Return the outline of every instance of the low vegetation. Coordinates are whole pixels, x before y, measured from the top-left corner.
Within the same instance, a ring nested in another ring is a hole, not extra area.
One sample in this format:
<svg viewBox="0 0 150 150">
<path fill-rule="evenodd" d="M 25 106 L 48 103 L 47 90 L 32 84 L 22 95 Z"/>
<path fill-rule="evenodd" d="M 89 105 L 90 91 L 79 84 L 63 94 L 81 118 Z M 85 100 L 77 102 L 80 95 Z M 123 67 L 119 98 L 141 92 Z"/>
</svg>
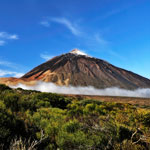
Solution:
<svg viewBox="0 0 150 150">
<path fill-rule="evenodd" d="M 72 98 L 50 93 L 43 93 L 34 91 L 30 91 L 19 89 L 12 89 L 4 85 L 0 85 L 0 149 L 5 150 L 150 150 L 150 108 L 142 108 L 129 104 L 118 103 L 112 102 L 105 102 L 90 100 L 79 100 Z"/>
</svg>

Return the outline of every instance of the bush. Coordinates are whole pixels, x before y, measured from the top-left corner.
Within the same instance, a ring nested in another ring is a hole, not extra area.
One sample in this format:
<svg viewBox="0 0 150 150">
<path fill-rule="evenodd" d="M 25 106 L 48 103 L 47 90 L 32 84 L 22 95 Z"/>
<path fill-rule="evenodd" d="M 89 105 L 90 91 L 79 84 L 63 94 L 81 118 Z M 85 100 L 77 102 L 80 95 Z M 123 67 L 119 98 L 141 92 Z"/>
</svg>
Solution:
<svg viewBox="0 0 150 150">
<path fill-rule="evenodd" d="M 144 115 L 143 116 L 142 120 L 143 124 L 147 127 L 150 127 L 150 113 L 149 112 Z"/>
<path fill-rule="evenodd" d="M 7 108 L 9 108 L 13 111 L 11 112 L 15 112 L 19 110 L 19 108 L 18 104 L 20 96 L 18 94 L 12 93 L 7 94 L 4 98 L 4 102 Z"/>
<path fill-rule="evenodd" d="M 3 84 L 0 84 L 0 92 L 8 90 L 13 90 L 11 88 Z"/>
<path fill-rule="evenodd" d="M 16 139 L 17 143 L 24 147 L 28 145 L 26 139 L 30 139 L 30 141 L 40 141 L 41 137 L 41 130 L 46 140 L 40 144 L 36 146 L 37 150 L 45 149 L 43 150 L 56 149 L 64 150 L 69 149 L 79 149 L 83 150 L 87 149 L 92 150 L 92 149 L 99 150 L 97 149 L 118 150 L 148 150 L 149 143 L 150 141 L 149 137 L 150 127 L 150 112 L 149 108 L 140 108 L 137 106 L 126 104 L 107 102 L 102 102 L 94 100 L 78 100 L 69 97 L 65 97 L 61 95 L 49 93 L 43 93 L 35 91 L 30 90 L 16 89 L 11 89 L 4 85 L 0 85 L 0 148 L 8 149 L 14 141 L 10 144 L 11 139 Z M 138 130 L 140 131 L 132 138 L 133 132 Z M 143 138 L 139 141 L 137 140 L 141 137 Z M 21 136 L 21 140 L 17 138 Z M 17 149 L 18 144 L 14 149 Z M 134 141 L 138 141 L 137 143 Z"/>
</svg>

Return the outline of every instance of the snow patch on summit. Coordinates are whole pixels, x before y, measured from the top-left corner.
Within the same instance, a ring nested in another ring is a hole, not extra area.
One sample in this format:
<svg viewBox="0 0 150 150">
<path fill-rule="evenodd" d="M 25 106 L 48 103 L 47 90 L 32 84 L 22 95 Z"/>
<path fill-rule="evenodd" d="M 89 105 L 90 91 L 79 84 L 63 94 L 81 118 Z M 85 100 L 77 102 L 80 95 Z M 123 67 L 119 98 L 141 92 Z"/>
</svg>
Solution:
<svg viewBox="0 0 150 150">
<path fill-rule="evenodd" d="M 89 56 L 87 54 L 77 49 L 75 49 L 69 52 L 70 53 L 78 55 L 82 55 Z"/>
</svg>

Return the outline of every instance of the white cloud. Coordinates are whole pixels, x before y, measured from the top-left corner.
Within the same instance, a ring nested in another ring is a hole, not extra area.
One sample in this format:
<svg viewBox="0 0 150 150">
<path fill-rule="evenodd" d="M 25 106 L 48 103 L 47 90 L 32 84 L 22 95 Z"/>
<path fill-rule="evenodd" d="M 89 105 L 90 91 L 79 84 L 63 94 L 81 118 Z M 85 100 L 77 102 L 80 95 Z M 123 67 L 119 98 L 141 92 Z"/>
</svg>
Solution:
<svg viewBox="0 0 150 150">
<path fill-rule="evenodd" d="M 103 89 L 97 89 L 93 87 L 89 86 L 90 87 L 79 87 L 67 86 L 69 87 L 63 86 L 58 86 L 52 83 L 40 82 L 39 82 L 34 86 L 27 86 L 23 84 L 18 84 L 17 86 L 13 86 L 13 88 L 16 88 L 21 87 L 21 88 L 29 90 L 29 89 L 34 90 L 45 92 L 59 93 L 66 94 L 74 94 L 91 95 L 97 95 L 114 96 L 119 96 L 136 97 L 143 97 L 150 98 L 150 89 L 142 89 L 132 90 L 134 91 L 122 89 L 115 87 Z"/>
<path fill-rule="evenodd" d="M 102 16 L 101 15 L 101 19 L 105 19 L 117 14 L 118 14 L 124 10 L 125 9 L 115 9 L 117 10 L 112 10 L 108 12 Z"/>
<path fill-rule="evenodd" d="M 121 60 L 125 61 L 126 60 L 125 57 L 124 57 L 120 55 L 114 51 L 109 49 L 108 53 L 113 56 Z"/>
<path fill-rule="evenodd" d="M 0 77 L 9 76 L 16 77 L 20 77 L 24 75 L 24 73 L 15 72 L 6 70 L 0 70 Z"/>
<path fill-rule="evenodd" d="M 81 33 L 78 28 L 77 25 L 72 23 L 72 22 L 65 18 L 51 18 L 50 20 L 54 22 L 55 22 L 65 25 L 72 33 L 73 34 L 77 36 L 80 36 L 81 34 Z"/>
<path fill-rule="evenodd" d="M 121 8 L 110 10 L 103 15 L 98 18 L 99 19 L 106 19 L 110 17 L 121 13 L 125 11 L 135 5 L 132 4 L 129 4 Z"/>
<path fill-rule="evenodd" d="M 6 42 L 2 40 L 0 40 L 0 46 L 6 45 L 5 44 Z"/>
<path fill-rule="evenodd" d="M 14 77 L 18 78 L 22 77 L 25 73 L 22 73 L 14 72 Z"/>
<path fill-rule="evenodd" d="M 10 39 L 15 40 L 19 39 L 18 36 L 19 35 L 14 34 L 10 34 L 6 32 L 0 32 L 0 39 Z"/>
<path fill-rule="evenodd" d="M 19 39 L 18 35 L 13 34 L 15 35 L 10 35 L 8 39 L 16 40 Z"/>
<path fill-rule="evenodd" d="M 41 21 L 40 24 L 46 27 L 50 27 L 50 23 L 47 21 Z"/>
<path fill-rule="evenodd" d="M 0 71 L 2 69 L 11 70 L 15 70 L 13 71 L 15 74 L 16 70 L 18 72 L 17 70 L 21 70 L 22 73 L 22 69 L 24 73 L 24 70 L 28 69 L 26 67 L 19 64 L 14 63 L 9 61 L 3 60 L 0 59 L 0 68 L 1 66 Z"/>
<path fill-rule="evenodd" d="M 47 61 L 48 60 L 52 58 L 53 56 L 45 54 L 40 54 L 40 57 Z"/>
<path fill-rule="evenodd" d="M 110 43 L 104 39 L 101 35 L 97 33 L 97 34 L 94 35 L 94 37 L 97 42 L 102 45 L 106 45 Z"/>
<path fill-rule="evenodd" d="M 99 48 L 95 48 L 99 51 L 100 49 L 101 51 L 106 53 L 123 61 L 126 59 L 117 52 L 118 51 L 112 50 L 111 46 L 111 42 L 107 40 L 105 40 L 105 38 L 101 35 L 103 34 L 97 33 L 93 35 L 93 40 L 91 39 L 93 45 L 95 45 Z"/>
<path fill-rule="evenodd" d="M 79 36 L 80 42 L 81 40 L 83 44 L 84 42 L 86 46 L 87 45 L 90 49 L 95 49 L 95 51 L 104 51 L 110 55 L 117 57 L 120 59 L 122 59 L 122 56 L 121 56 L 111 49 L 110 45 L 111 43 L 110 41 L 106 40 L 100 32 L 94 33 L 88 32 L 90 33 L 85 33 L 87 32 L 83 30 L 82 33 L 79 29 L 79 25 L 77 26 L 78 25 L 74 23 L 67 19 L 68 18 L 62 17 L 56 17 L 52 18 L 47 18 L 47 20 L 40 23 L 43 24 L 41 25 L 48 26 L 50 22 L 55 22 L 63 25 L 67 27 L 71 32 L 73 34 L 77 36 Z M 44 60 L 48 60 L 52 57 L 44 54 L 41 54 L 41 58 L 46 59 Z M 112 13 L 116 13 L 119 11 L 114 11 L 110 13 L 114 14 Z"/>
<path fill-rule="evenodd" d="M 0 65 L 5 66 L 11 68 L 18 68 L 15 66 L 17 65 L 13 63 L 8 61 L 0 60 Z"/>
<path fill-rule="evenodd" d="M 6 41 L 11 40 L 18 40 L 19 38 L 17 34 L 10 34 L 6 32 L 0 32 L 0 46 L 4 46 L 6 43 Z"/>
</svg>

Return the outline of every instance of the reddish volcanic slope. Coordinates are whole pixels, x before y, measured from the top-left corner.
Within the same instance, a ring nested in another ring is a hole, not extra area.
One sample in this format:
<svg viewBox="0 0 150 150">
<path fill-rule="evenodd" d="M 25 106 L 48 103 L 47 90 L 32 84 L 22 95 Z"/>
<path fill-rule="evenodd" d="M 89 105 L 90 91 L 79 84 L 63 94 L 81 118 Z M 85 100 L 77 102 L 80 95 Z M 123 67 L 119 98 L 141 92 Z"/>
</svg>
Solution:
<svg viewBox="0 0 150 150">
<path fill-rule="evenodd" d="M 134 73 L 114 66 L 111 64 L 103 60 L 91 57 L 90 57 L 76 49 L 71 52 L 58 56 L 57 56 L 33 69 L 22 77 L 20 80 L 25 81 L 32 81 L 41 80 L 45 82 L 52 82 L 58 85 L 64 85 L 69 86 L 67 85 L 78 86 L 93 86 L 97 88 L 118 87 L 126 89 L 146 88 L 150 88 L 150 80 Z"/>
</svg>

